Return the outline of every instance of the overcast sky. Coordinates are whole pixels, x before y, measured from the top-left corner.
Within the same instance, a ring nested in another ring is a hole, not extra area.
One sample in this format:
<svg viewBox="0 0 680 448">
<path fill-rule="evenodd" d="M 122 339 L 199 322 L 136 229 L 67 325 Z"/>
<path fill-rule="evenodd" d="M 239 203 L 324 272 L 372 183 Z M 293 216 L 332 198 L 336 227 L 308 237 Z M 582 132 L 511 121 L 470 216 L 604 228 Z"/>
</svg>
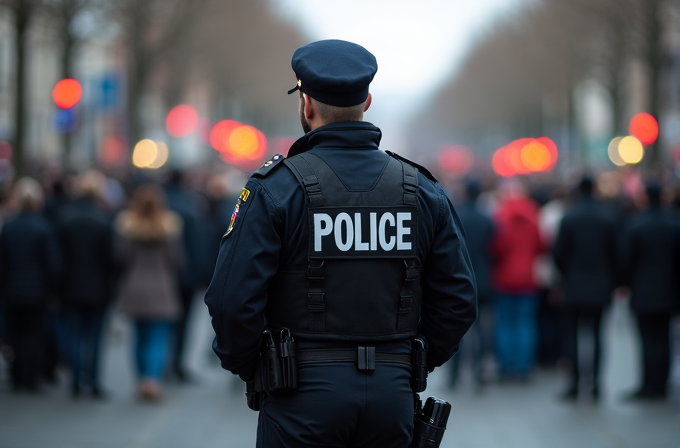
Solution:
<svg viewBox="0 0 680 448">
<path fill-rule="evenodd" d="M 298 25 L 313 40 L 335 38 L 351 41 L 362 45 L 376 56 L 378 63 L 378 71 L 370 89 L 375 100 L 366 118 L 384 127 L 397 124 L 447 80 L 460 62 L 476 37 L 499 18 L 518 11 L 518 6 L 528 0 L 272 0 L 273 7 L 287 19 Z"/>
<path fill-rule="evenodd" d="M 362 45 L 375 55 L 378 63 L 378 71 L 371 86 L 373 101 L 371 108 L 364 118 L 379 126 L 383 132 L 382 148 L 409 155 L 411 148 L 403 148 L 402 124 L 453 74 L 475 39 L 496 21 L 510 14 L 521 13 L 519 6 L 533 0 L 270 0 L 273 6 L 283 17 L 299 26 L 311 41 L 322 39 L 343 39 Z"/>
</svg>

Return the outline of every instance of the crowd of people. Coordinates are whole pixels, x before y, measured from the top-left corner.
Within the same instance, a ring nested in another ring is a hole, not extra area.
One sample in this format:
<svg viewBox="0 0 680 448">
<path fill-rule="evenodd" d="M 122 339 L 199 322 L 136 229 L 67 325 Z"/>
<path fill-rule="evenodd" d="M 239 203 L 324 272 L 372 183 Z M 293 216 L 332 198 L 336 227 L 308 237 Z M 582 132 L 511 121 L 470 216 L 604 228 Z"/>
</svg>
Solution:
<svg viewBox="0 0 680 448">
<path fill-rule="evenodd" d="M 503 180 L 494 191 L 481 191 L 479 183 L 470 181 L 452 191 L 451 195 L 461 203 L 457 208 L 466 232 L 466 238 L 478 285 L 479 319 L 464 341 L 463 348 L 450 363 L 450 382 L 454 387 L 458 380 L 461 358 L 469 352 L 476 386 L 480 389 L 488 377 L 482 367 L 488 354 L 497 362 L 497 380 L 529 382 L 537 367 L 565 367 L 566 387 L 559 395 L 563 400 L 573 401 L 584 395 L 597 402 L 602 391 L 601 374 L 603 344 L 601 327 L 603 315 L 614 300 L 626 300 L 635 318 L 641 357 L 638 387 L 623 398 L 630 400 L 664 400 L 670 391 L 671 350 L 669 330 L 672 318 L 680 309 L 680 208 L 675 187 L 656 178 L 646 182 L 638 178 L 624 190 L 622 180 L 614 172 L 604 172 L 595 177 L 583 176 L 570 187 L 563 185 L 527 185 L 517 178 Z"/>
<path fill-rule="evenodd" d="M 58 367 L 69 371 L 72 397 L 88 394 L 98 399 L 107 396 L 98 371 L 102 336 L 112 308 L 128 315 L 135 334 L 132 351 L 138 382 L 135 392 L 141 399 L 158 400 L 162 395 L 162 383 L 170 377 L 187 382 L 191 377 L 183 363 L 187 320 L 193 301 L 211 279 L 218 247 L 237 199 L 220 174 L 203 172 L 192 177 L 175 170 L 160 178 L 122 182 L 92 169 L 76 175 L 26 177 L 4 187 L 0 208 L 0 348 L 10 367 L 11 388 L 18 391 L 39 391 L 43 382 L 54 381 Z M 519 178 L 502 179 L 490 185 L 470 179 L 445 186 L 461 220 L 478 287 L 479 317 L 464 339 L 460 352 L 448 364 L 451 384 L 458 384 L 461 358 L 470 357 L 475 385 L 481 389 L 490 378 L 483 365 L 491 357 L 496 367 L 492 380 L 530 382 L 538 367 L 565 366 L 566 386 L 560 397 L 572 401 L 584 395 L 597 400 L 602 392 L 600 369 L 602 357 L 601 324 L 604 311 L 617 299 L 627 300 L 637 322 L 637 334 L 642 355 L 639 387 L 625 398 L 633 400 L 663 400 L 669 392 L 670 352 L 669 320 L 680 310 L 680 198 L 669 185 L 653 179 L 626 193 L 611 172 L 592 177 L 584 176 L 572 185 L 530 184 Z M 583 360 L 583 336 L 590 338 L 592 360 Z"/>
<path fill-rule="evenodd" d="M 7 188 L 2 205 L 0 235 L 0 342 L 7 363 L 12 390 L 38 392 L 43 382 L 57 381 L 57 370 L 63 368 L 70 372 L 70 390 L 73 398 L 86 394 L 99 399 L 106 396 L 98 368 L 107 317 L 114 308 L 128 317 L 134 329 L 134 362 L 138 381 L 136 393 L 142 399 L 157 400 L 162 396 L 162 382 L 170 377 L 182 382 L 192 380 L 183 362 L 187 321 L 194 297 L 210 280 L 218 245 L 235 199 L 230 197 L 228 185 L 217 176 L 202 177 L 202 191 L 188 185 L 192 181 L 178 171 L 169 172 L 163 179 L 136 179 L 132 182 L 121 182 L 96 170 L 89 170 L 77 175 L 23 177 Z"/>
</svg>

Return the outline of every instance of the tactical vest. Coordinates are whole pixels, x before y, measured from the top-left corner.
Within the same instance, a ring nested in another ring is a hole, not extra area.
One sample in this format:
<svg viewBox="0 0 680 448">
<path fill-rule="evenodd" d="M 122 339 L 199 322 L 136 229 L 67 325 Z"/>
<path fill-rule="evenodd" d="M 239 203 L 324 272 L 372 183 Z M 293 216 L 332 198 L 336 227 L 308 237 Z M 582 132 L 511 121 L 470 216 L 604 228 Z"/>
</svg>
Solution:
<svg viewBox="0 0 680 448">
<path fill-rule="evenodd" d="M 328 164 L 315 154 L 304 153 L 285 160 L 284 164 L 293 172 L 306 193 L 308 201 L 309 246 L 307 267 L 282 270 L 268 289 L 269 298 L 265 314 L 269 325 L 273 327 L 287 327 L 295 334 L 315 340 L 331 339 L 338 340 L 385 341 L 403 339 L 415 336 L 420 317 L 422 290 L 416 256 L 418 236 L 418 171 L 410 165 L 391 157 L 374 186 L 368 190 L 350 191 Z"/>
</svg>

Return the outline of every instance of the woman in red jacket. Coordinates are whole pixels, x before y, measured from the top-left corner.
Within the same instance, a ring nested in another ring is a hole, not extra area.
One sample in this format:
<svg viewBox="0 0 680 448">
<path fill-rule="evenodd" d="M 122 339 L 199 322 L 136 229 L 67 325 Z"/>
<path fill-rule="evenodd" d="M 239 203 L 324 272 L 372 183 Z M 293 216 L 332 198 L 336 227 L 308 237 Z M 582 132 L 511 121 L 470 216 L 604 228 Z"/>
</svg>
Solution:
<svg viewBox="0 0 680 448">
<path fill-rule="evenodd" d="M 494 216 L 496 231 L 492 246 L 494 261 L 492 280 L 496 294 L 496 347 L 500 370 L 501 378 L 516 378 L 526 381 L 534 364 L 537 341 L 537 333 L 538 287 L 534 272 L 534 264 L 538 255 L 544 250 L 538 227 L 538 205 L 526 195 L 522 185 L 517 179 L 508 179 L 501 187 L 501 198 Z"/>
</svg>

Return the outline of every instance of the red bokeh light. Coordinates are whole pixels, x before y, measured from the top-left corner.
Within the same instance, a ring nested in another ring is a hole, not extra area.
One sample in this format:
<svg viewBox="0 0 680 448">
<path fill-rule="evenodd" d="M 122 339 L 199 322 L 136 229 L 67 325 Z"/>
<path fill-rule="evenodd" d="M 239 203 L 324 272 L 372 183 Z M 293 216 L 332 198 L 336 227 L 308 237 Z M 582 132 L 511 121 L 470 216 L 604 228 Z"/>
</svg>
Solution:
<svg viewBox="0 0 680 448">
<path fill-rule="evenodd" d="M 505 177 L 513 177 L 516 173 L 512 169 L 507 163 L 505 153 L 507 147 L 502 147 L 494 153 L 494 155 L 492 158 L 492 167 L 495 172 L 500 176 Z"/>
<path fill-rule="evenodd" d="M 629 130 L 632 135 L 642 142 L 643 145 L 650 145 L 654 143 L 658 137 L 659 133 L 659 126 L 657 121 L 651 114 L 645 113 L 638 113 L 632 118 L 629 126 Z"/>
<path fill-rule="evenodd" d="M 101 141 L 99 153 L 99 158 L 104 165 L 115 165 L 122 162 L 125 157 L 125 146 L 123 141 L 118 136 L 109 136 Z"/>
<path fill-rule="evenodd" d="M 173 137 L 184 137 L 192 133 L 198 128 L 199 118 L 197 111 L 192 107 L 188 105 L 179 105 L 170 110 L 166 119 L 166 127 L 169 134 Z"/>
<path fill-rule="evenodd" d="M 438 156 L 439 165 L 443 171 L 451 175 L 460 176 L 467 174 L 470 170 L 474 162 L 474 158 L 470 149 L 461 145 L 452 145 L 446 147 L 439 151 Z"/>
<path fill-rule="evenodd" d="M 80 100 L 82 96 L 82 89 L 80 83 L 74 79 L 68 78 L 58 82 L 53 89 L 52 96 L 55 103 L 59 108 L 65 109 L 69 109 L 75 106 Z"/>
<path fill-rule="evenodd" d="M 213 148 L 221 153 L 228 152 L 230 147 L 229 141 L 232 131 L 242 124 L 232 120 L 222 120 L 217 123 L 211 128 L 209 137 L 210 143 Z"/>
<path fill-rule="evenodd" d="M 533 140 L 529 138 L 523 138 L 514 141 L 505 147 L 504 156 L 506 164 L 515 174 L 525 174 L 530 171 L 522 161 L 522 149 Z"/>
<path fill-rule="evenodd" d="M 0 160 L 11 160 L 13 155 L 12 147 L 11 146 L 8 142 L 4 141 L 0 141 Z"/>
</svg>

